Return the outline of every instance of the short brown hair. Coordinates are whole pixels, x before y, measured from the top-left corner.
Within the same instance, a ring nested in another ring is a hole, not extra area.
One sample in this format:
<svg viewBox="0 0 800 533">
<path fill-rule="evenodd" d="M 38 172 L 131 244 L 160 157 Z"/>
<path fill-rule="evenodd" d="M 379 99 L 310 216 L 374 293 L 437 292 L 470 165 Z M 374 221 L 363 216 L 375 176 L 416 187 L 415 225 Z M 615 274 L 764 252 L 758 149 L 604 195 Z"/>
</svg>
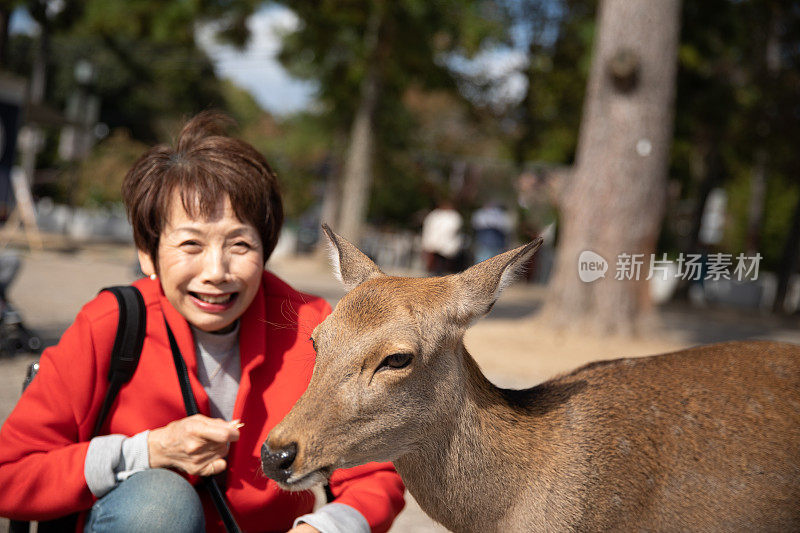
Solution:
<svg viewBox="0 0 800 533">
<path fill-rule="evenodd" d="M 227 128 L 235 124 L 231 118 L 221 113 L 206 111 L 195 116 L 186 123 L 173 146 L 162 144 L 155 146 L 142 155 L 125 176 L 122 187 L 122 195 L 133 230 L 135 244 L 156 262 L 160 237 L 174 192 L 178 192 L 186 212 L 193 217 L 210 217 L 220 201 L 226 194 L 236 215 L 242 222 L 251 224 L 259 233 L 266 261 L 274 250 L 283 221 L 283 207 L 276 175 L 262 154 L 246 142 L 226 135 Z"/>
</svg>

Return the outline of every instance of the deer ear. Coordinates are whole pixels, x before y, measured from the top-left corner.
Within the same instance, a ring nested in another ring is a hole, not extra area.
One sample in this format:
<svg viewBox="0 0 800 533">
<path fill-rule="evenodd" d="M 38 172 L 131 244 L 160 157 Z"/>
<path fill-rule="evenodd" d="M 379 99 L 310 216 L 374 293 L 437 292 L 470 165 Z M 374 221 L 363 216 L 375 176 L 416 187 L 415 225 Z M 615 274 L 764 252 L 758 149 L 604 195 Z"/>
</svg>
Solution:
<svg viewBox="0 0 800 533">
<path fill-rule="evenodd" d="M 323 223 L 322 228 L 330 240 L 330 256 L 335 276 L 342 282 L 346 290 L 349 291 L 367 280 L 384 275 L 377 265 L 354 245 L 331 230 L 329 226 Z"/>
<path fill-rule="evenodd" d="M 539 236 L 534 241 L 486 260 L 473 266 L 456 276 L 454 280 L 458 287 L 455 314 L 457 320 L 466 324 L 480 317 L 489 312 L 503 290 L 515 279 L 517 275 L 523 272 L 529 260 L 542 244 L 543 239 Z"/>
</svg>

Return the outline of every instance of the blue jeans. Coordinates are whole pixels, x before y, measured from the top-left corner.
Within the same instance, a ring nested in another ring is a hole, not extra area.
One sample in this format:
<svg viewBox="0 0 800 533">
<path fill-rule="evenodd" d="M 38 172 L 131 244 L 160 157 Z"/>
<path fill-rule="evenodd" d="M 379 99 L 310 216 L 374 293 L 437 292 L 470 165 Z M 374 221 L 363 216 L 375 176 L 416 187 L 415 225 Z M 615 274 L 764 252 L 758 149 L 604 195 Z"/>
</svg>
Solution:
<svg viewBox="0 0 800 533">
<path fill-rule="evenodd" d="M 203 510 L 199 496 L 191 484 L 178 474 L 167 469 L 150 469 L 134 474 L 96 502 L 90 512 L 84 529 L 85 533 L 102 532 L 147 532 L 151 531 L 192 532 L 205 532 L 205 524 Z"/>
</svg>

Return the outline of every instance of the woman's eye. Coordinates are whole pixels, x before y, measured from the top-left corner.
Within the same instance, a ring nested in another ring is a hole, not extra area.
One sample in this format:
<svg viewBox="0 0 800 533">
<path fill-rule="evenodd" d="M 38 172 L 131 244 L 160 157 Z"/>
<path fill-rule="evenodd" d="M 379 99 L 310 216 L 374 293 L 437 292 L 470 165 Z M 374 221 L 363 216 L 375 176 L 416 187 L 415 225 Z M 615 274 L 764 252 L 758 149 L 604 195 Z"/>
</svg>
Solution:
<svg viewBox="0 0 800 533">
<path fill-rule="evenodd" d="M 185 240 L 187 241 L 183 241 L 180 245 L 180 247 L 185 248 L 198 248 L 200 245 L 198 241 L 190 240 Z"/>
<path fill-rule="evenodd" d="M 397 353 L 387 356 L 382 362 L 378 369 L 378 371 L 390 369 L 399 369 L 404 368 L 409 365 L 413 357 L 413 355 L 409 353 Z"/>
<path fill-rule="evenodd" d="M 233 249 L 235 252 L 244 253 L 249 251 L 253 249 L 253 245 L 247 241 L 236 241 L 233 245 Z"/>
</svg>

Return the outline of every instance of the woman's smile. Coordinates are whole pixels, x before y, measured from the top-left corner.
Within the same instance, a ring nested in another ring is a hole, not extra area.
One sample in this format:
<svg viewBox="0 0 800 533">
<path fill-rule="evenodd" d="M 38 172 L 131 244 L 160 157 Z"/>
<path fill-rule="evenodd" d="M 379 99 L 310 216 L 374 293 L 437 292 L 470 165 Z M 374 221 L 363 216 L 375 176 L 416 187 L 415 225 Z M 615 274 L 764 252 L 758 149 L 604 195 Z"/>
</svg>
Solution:
<svg viewBox="0 0 800 533">
<path fill-rule="evenodd" d="M 239 293 L 235 292 L 220 294 L 207 294 L 190 291 L 189 295 L 196 300 L 195 304 L 206 312 L 220 312 L 229 309 L 233 304 Z"/>
</svg>

